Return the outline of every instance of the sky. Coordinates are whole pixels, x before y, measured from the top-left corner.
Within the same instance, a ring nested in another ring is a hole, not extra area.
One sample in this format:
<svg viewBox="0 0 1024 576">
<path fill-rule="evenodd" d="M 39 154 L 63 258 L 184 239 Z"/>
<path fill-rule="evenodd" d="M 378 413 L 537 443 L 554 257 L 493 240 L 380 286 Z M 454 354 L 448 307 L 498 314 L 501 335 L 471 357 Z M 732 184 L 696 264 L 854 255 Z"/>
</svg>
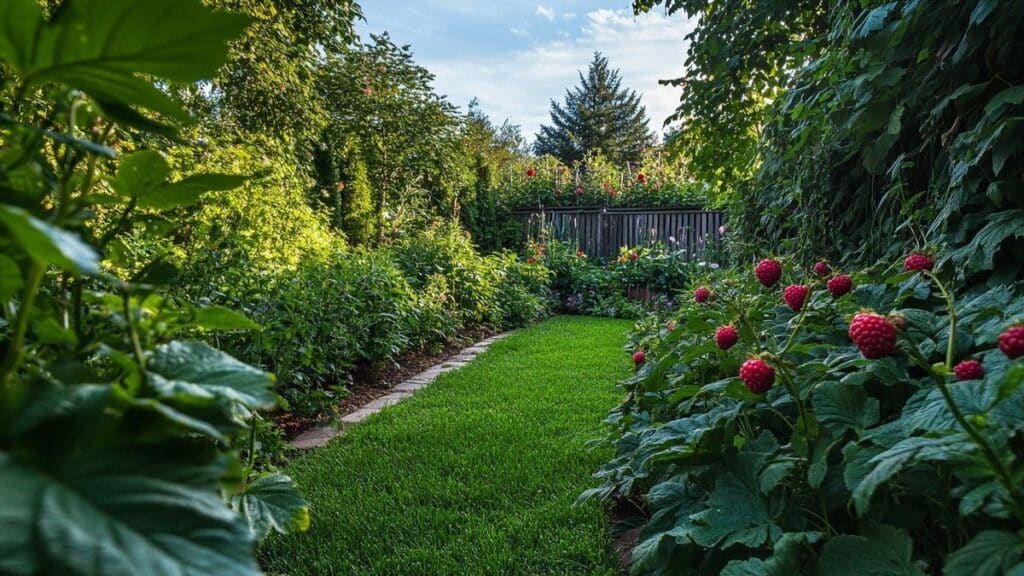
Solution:
<svg viewBox="0 0 1024 576">
<path fill-rule="evenodd" d="M 366 20 L 358 28 L 365 40 L 369 33 L 389 32 L 396 45 L 411 45 L 416 61 L 437 76 L 433 87 L 464 111 L 474 96 L 496 125 L 507 119 L 521 126 L 529 144 L 542 123 L 549 123 L 550 100 L 563 101 L 566 89 L 578 85 L 578 71 L 585 71 L 596 50 L 602 52 L 622 75 L 624 85 L 640 93 L 654 131 L 661 133 L 663 122 L 677 106 L 679 88 L 658 85 L 658 80 L 681 77 L 686 47 L 684 38 L 694 26 L 682 13 L 669 17 L 660 8 L 639 17 L 633 17 L 630 0 L 512 0 L 500 1 L 470 0 L 364 0 L 360 1 Z"/>
</svg>

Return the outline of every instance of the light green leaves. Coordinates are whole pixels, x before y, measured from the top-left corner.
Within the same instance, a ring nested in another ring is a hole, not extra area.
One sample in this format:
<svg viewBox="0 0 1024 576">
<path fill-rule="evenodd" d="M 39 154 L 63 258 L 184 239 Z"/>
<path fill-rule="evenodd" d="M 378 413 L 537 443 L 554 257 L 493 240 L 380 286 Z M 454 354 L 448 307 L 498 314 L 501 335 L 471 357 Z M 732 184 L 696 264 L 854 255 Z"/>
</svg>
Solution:
<svg viewBox="0 0 1024 576">
<path fill-rule="evenodd" d="M 269 474 L 260 477 L 249 483 L 242 492 L 231 497 L 230 505 L 238 511 L 247 522 L 254 536 L 259 540 L 265 538 L 272 530 L 285 534 L 297 531 L 304 531 L 308 529 L 310 521 L 308 505 L 296 488 L 291 478 L 281 474 Z"/>
<path fill-rule="evenodd" d="M 191 176 L 177 182 L 169 182 L 171 171 L 164 156 L 157 151 L 147 150 L 128 155 L 122 162 L 116 176 L 110 184 L 121 197 L 135 199 L 139 208 L 163 211 L 192 205 L 199 201 L 203 194 L 212 191 L 222 191 L 236 188 L 245 182 L 246 176 L 218 174 L 204 174 Z"/>
<path fill-rule="evenodd" d="M 187 83 L 210 77 L 226 59 L 225 43 L 241 32 L 249 20 L 241 15 L 213 12 L 197 0 L 74 0 L 66 3 L 53 22 L 42 22 L 40 12 L 32 0 L 0 0 L 0 9 L 6 33 L 0 41 L 0 56 L 10 64 L 29 85 L 57 82 L 83 90 L 102 104 L 144 108 L 178 120 L 186 120 L 187 114 L 142 74 L 180 83 Z"/>
<path fill-rule="evenodd" d="M 21 208 L 0 204 L 0 226 L 6 229 L 10 238 L 31 258 L 40 265 L 54 265 L 71 272 L 86 274 L 97 274 L 100 270 L 99 254 L 75 234 L 53 226 L 36 218 Z"/>
</svg>

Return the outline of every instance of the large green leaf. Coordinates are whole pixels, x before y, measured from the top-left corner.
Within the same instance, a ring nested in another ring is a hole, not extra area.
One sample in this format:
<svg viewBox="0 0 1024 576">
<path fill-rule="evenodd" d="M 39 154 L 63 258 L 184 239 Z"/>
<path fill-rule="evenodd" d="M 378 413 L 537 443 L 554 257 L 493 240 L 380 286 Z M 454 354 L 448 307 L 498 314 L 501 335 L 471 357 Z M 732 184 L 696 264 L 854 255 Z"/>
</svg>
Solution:
<svg viewBox="0 0 1024 576">
<path fill-rule="evenodd" d="M 219 306 L 212 306 L 204 308 L 195 309 L 193 322 L 198 327 L 205 330 L 223 331 L 240 330 L 258 330 L 260 326 L 240 312 Z"/>
<path fill-rule="evenodd" d="M 272 530 L 285 534 L 297 531 L 304 531 L 308 529 L 310 521 L 308 504 L 296 488 L 291 478 L 281 474 L 269 474 L 260 477 L 247 485 L 243 492 L 235 495 L 231 498 L 231 506 L 241 514 L 258 540 L 265 538 Z"/>
<path fill-rule="evenodd" d="M 152 378 L 150 383 L 163 402 L 178 406 L 206 407 L 211 403 L 216 403 L 226 408 L 243 409 L 234 419 L 241 425 L 250 410 L 270 408 L 276 405 L 276 399 L 272 391 L 273 376 L 238 360 L 201 342 L 175 342 L 159 346 L 150 356 L 147 363 L 148 369 L 159 378 Z"/>
<path fill-rule="evenodd" d="M 20 575 L 40 573 L 107 576 L 149 574 L 261 574 L 253 558 L 253 537 L 243 521 L 223 504 L 218 492 L 218 482 L 225 470 L 210 445 L 164 445 L 147 448 L 120 446 L 96 452 L 81 453 L 71 460 L 60 462 L 46 461 L 44 468 L 17 460 L 12 454 L 0 452 L 0 483 L 4 488 L 4 503 L 0 510 L 0 573 Z"/>
<path fill-rule="evenodd" d="M 135 198 L 139 207 L 163 211 L 194 204 L 207 192 L 228 190 L 238 187 L 246 181 L 246 176 L 219 174 L 203 174 L 191 176 L 176 182 L 169 182 L 170 169 L 164 156 L 157 151 L 147 150 L 131 154 L 122 161 L 112 185 L 118 194 L 126 198 Z"/>
<path fill-rule="evenodd" d="M 0 302 L 5 301 L 16 295 L 23 285 L 20 270 L 15 261 L 8 257 L 0 254 Z"/>
<path fill-rule="evenodd" d="M 1000 576 L 1006 573 L 1024 557 L 1024 543 L 1019 535 L 1013 533 L 995 530 L 985 530 L 976 536 L 964 546 L 948 556 L 943 571 L 943 576 Z"/>
<path fill-rule="evenodd" d="M 910 437 L 871 458 L 866 465 L 869 471 L 853 490 L 853 499 L 857 512 L 862 515 L 866 513 L 872 496 L 878 487 L 908 467 L 925 462 L 941 462 L 960 459 L 967 459 L 974 450 L 974 446 L 963 432 L 937 438 L 925 437 Z"/>
<path fill-rule="evenodd" d="M 225 43 L 243 30 L 248 21 L 244 16 L 211 11 L 198 0 L 68 0 L 52 22 L 40 23 L 37 9 L 34 20 L 29 16 L 31 0 L 2 0 L 0 15 L 11 15 L 14 23 L 5 25 L 18 31 L 0 42 L 0 54 L 31 84 L 58 82 L 80 89 L 102 100 L 142 107 L 182 119 L 187 115 L 150 81 L 139 76 L 143 74 L 175 82 L 186 83 L 211 77 L 226 59 Z"/>
<path fill-rule="evenodd" d="M 97 274 L 100 270 L 100 257 L 93 248 L 84 242 L 75 234 L 53 226 L 36 218 L 21 208 L 0 204 L 0 225 L 7 229 L 12 240 L 29 256 L 39 264 L 58 266 L 70 272 L 86 274 Z"/>
<path fill-rule="evenodd" d="M 828 429 L 838 436 L 850 429 L 862 430 L 875 424 L 879 418 L 879 403 L 877 399 L 868 397 L 863 387 L 843 384 L 838 382 L 824 382 L 815 388 L 813 395 L 813 402 L 816 415 L 819 421 Z"/>
<path fill-rule="evenodd" d="M 818 562 L 818 573 L 823 576 L 924 576 L 924 572 L 913 563 L 912 556 L 912 542 L 909 534 L 890 526 L 869 523 L 863 527 L 862 536 L 844 535 L 833 538 L 825 544 Z"/>
</svg>

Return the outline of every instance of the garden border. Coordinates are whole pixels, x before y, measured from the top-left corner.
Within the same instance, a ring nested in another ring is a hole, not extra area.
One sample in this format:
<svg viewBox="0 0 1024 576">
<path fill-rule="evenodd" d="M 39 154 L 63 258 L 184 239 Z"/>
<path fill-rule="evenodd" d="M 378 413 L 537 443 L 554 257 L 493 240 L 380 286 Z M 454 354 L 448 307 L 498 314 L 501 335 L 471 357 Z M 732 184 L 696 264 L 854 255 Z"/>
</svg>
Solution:
<svg viewBox="0 0 1024 576">
<path fill-rule="evenodd" d="M 419 373 L 393 387 L 391 393 L 376 399 L 362 406 L 357 410 L 340 418 L 338 422 L 313 428 L 300 434 L 289 442 L 292 448 L 303 450 L 309 450 L 323 446 L 342 433 L 350 426 L 363 421 L 387 407 L 394 405 L 411 396 L 417 391 L 429 385 L 440 375 L 460 368 L 466 365 L 478 355 L 488 349 L 490 345 L 512 335 L 515 331 L 507 331 L 490 337 L 461 350 L 458 354 Z"/>
</svg>

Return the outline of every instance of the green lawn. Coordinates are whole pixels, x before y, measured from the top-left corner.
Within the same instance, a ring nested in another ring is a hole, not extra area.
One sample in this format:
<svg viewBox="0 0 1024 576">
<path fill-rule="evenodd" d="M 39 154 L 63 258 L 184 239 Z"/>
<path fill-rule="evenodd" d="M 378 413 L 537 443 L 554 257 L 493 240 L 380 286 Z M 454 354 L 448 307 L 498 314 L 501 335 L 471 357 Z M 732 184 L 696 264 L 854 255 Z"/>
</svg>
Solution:
<svg viewBox="0 0 1024 576">
<path fill-rule="evenodd" d="M 444 375 L 416 396 L 371 418 L 326 446 L 296 461 L 289 470 L 311 502 L 313 520 L 309 532 L 270 541 L 260 555 L 271 573 L 293 575 L 524 575 L 561 574 L 614 575 L 618 571 L 606 524 L 598 505 L 572 506 L 579 493 L 595 483 L 590 474 L 610 455 L 585 448 L 586 442 L 602 434 L 602 419 L 622 398 L 614 384 L 628 374 L 629 362 L 622 350 L 628 321 L 574 317 L 557 317 L 497 343 L 463 369 Z"/>
</svg>

